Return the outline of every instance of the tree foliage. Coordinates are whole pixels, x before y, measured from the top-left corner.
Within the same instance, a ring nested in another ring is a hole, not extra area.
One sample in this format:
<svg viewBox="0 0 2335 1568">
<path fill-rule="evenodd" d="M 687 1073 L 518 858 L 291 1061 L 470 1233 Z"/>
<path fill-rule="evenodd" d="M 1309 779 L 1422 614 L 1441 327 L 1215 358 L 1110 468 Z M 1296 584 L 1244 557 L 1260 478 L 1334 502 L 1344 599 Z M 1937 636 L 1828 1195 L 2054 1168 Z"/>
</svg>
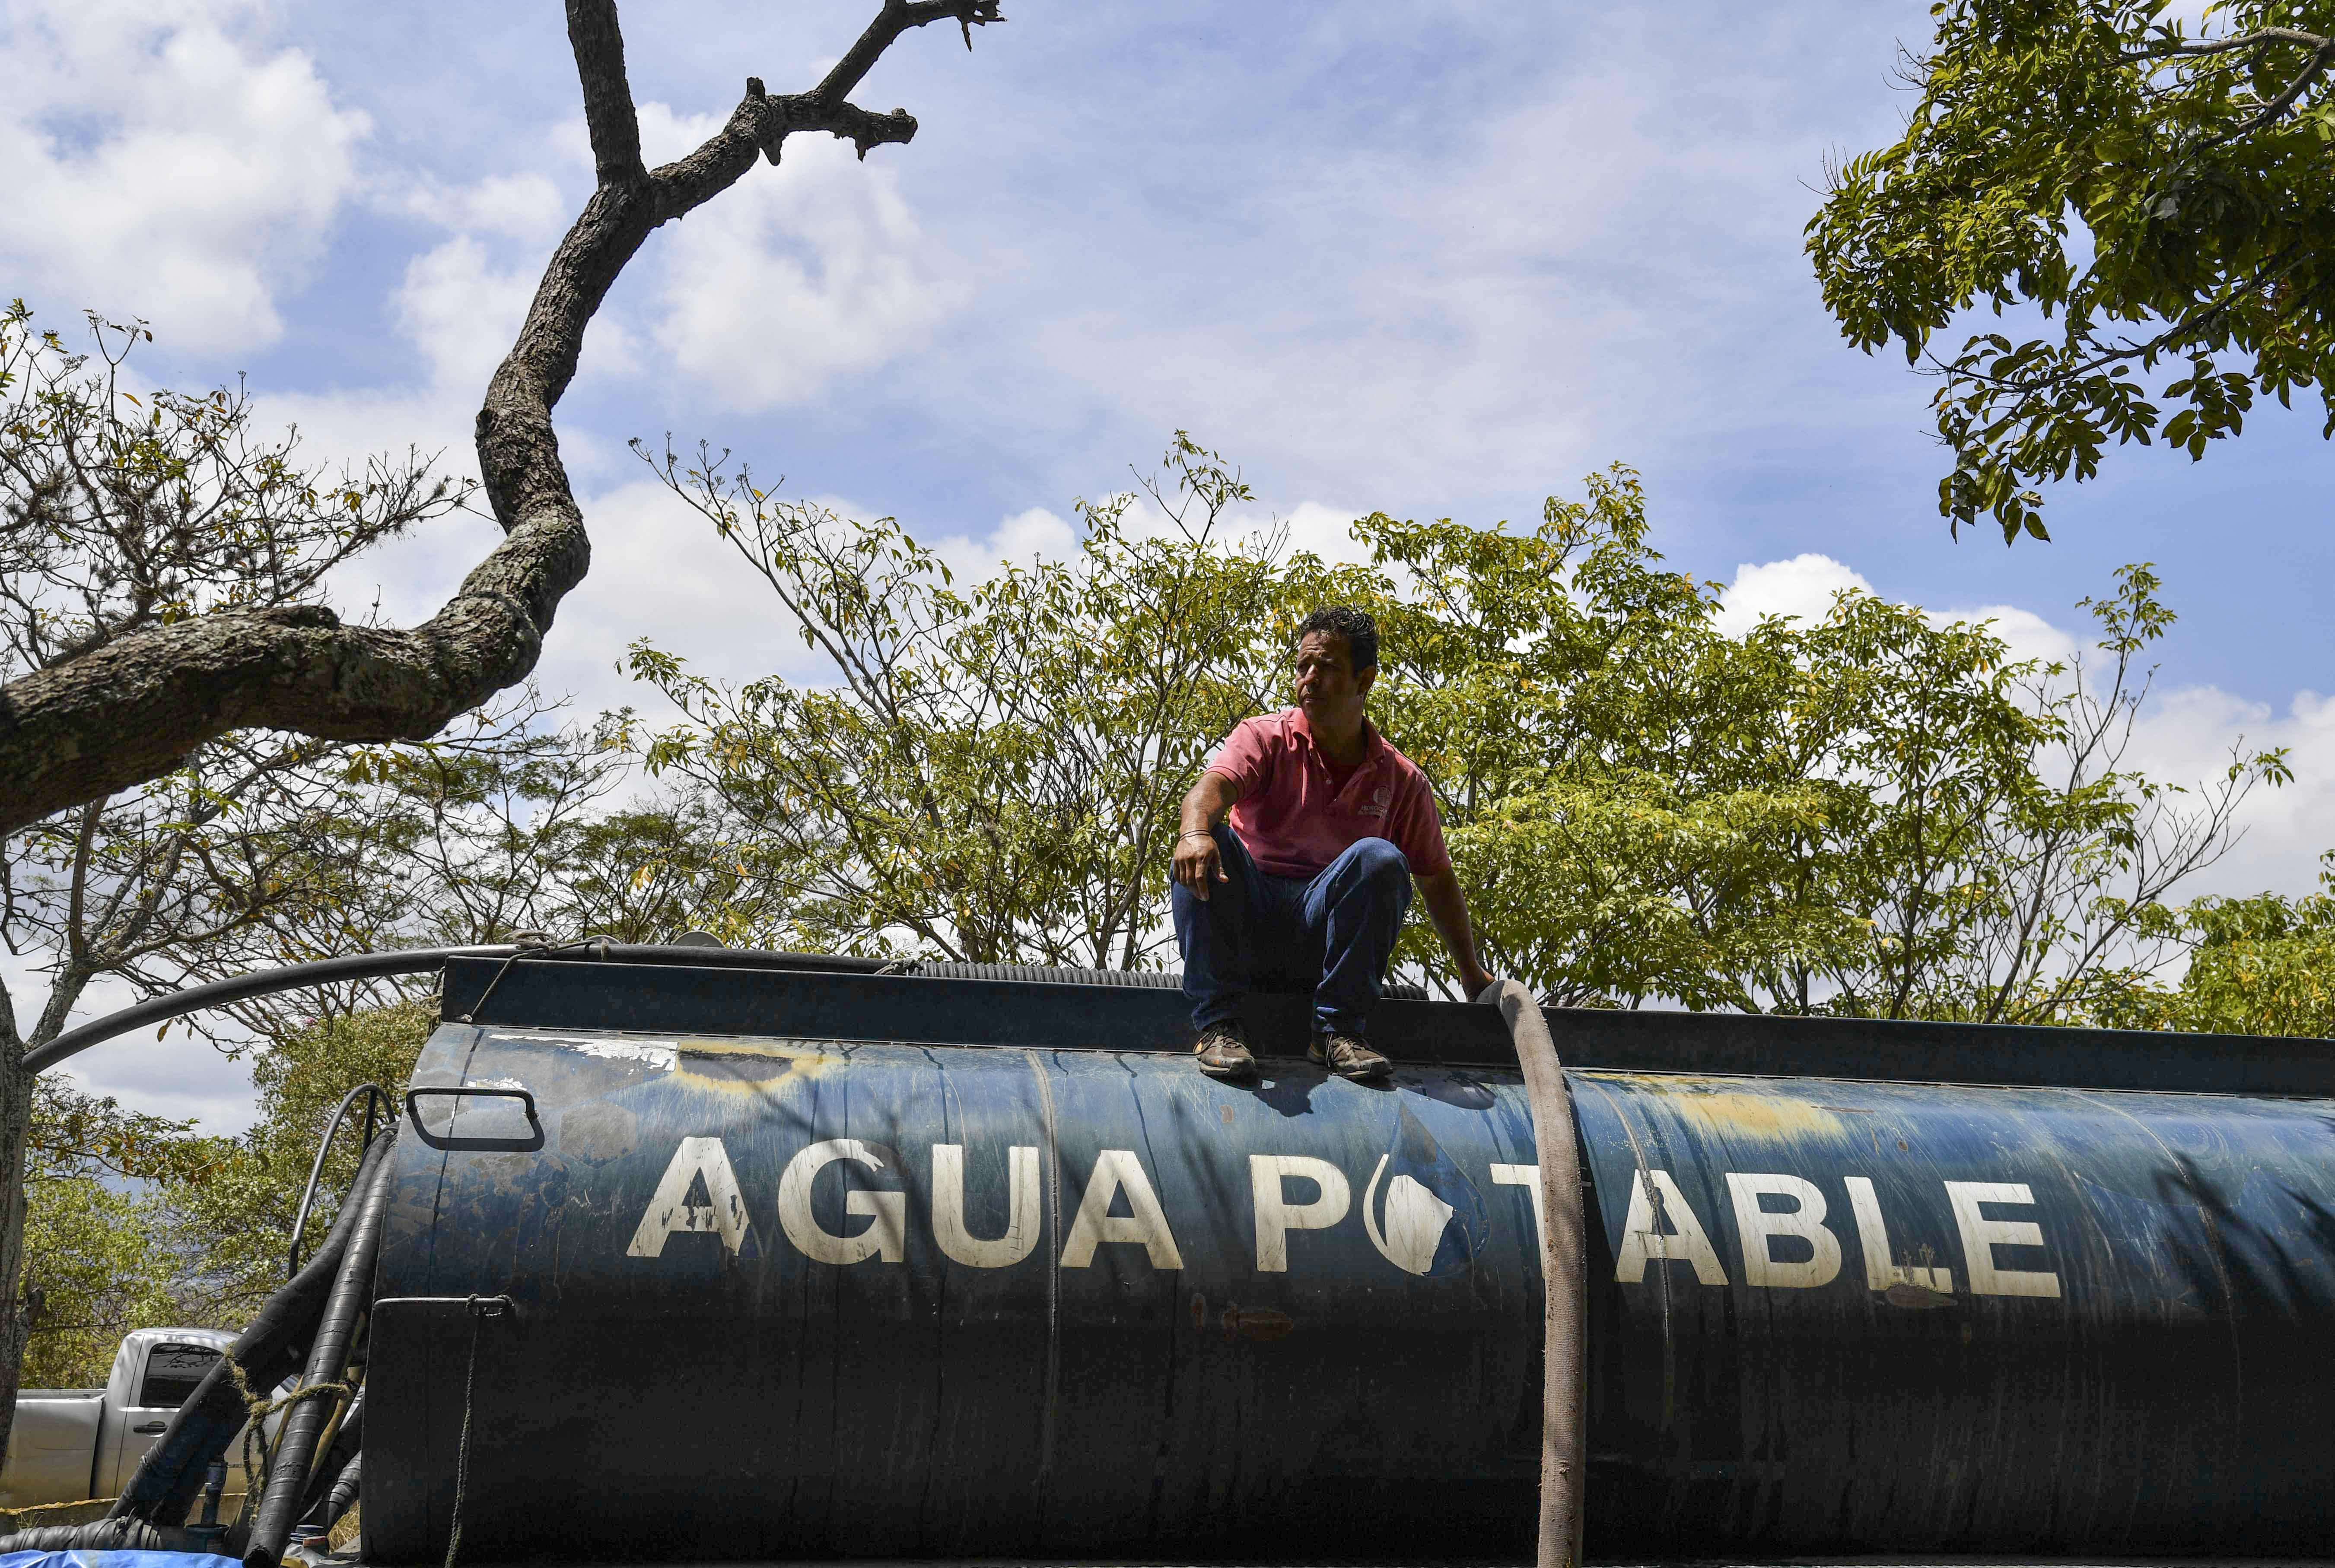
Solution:
<svg viewBox="0 0 2335 1568">
<path fill-rule="evenodd" d="M 210 1156 L 190 1134 L 191 1124 L 125 1109 L 113 1099 L 91 1096 L 54 1079 L 44 1079 L 35 1090 L 27 1144 L 24 1297 L 30 1332 L 24 1362 L 24 1380 L 32 1387 L 97 1387 L 106 1378 L 121 1336 L 133 1328 L 180 1321 L 177 1260 L 165 1237 L 165 1216 L 156 1183 L 202 1181 Z"/>
<path fill-rule="evenodd" d="M 685 722 L 635 740 L 652 771 L 687 779 L 722 806 L 742 867 L 788 908 L 791 943 L 852 953 L 919 952 L 954 959 L 1149 967 L 1169 941 L 1160 924 L 1175 803 L 1209 745 L 1268 693 L 1294 572 L 1277 538 L 1233 537 L 1225 518 L 1249 492 L 1219 458 L 1180 435 L 1142 495 L 1158 508 L 1139 528 L 1131 494 L 1078 506 L 1087 537 L 1073 559 L 1019 564 L 961 591 L 940 559 L 888 518 L 862 523 L 770 497 L 743 467 L 725 477 L 711 452 L 686 467 L 669 449 L 655 466 L 765 580 L 833 683 L 769 677 L 731 688 L 690 673 L 682 654 L 635 644 L 630 667 L 681 710 Z"/>
<path fill-rule="evenodd" d="M 773 501 L 746 476 L 661 465 L 765 578 L 837 678 L 831 685 L 770 677 L 730 689 L 692 674 L 678 653 L 637 645 L 633 668 L 683 709 L 684 723 L 635 739 L 652 769 L 684 776 L 734 822 L 750 872 L 780 885 L 793 942 L 882 953 L 1146 966 L 1172 963 L 1163 876 L 1177 800 L 1230 724 L 1285 695 L 1289 629 L 1319 603 L 1350 601 L 1375 611 L 1384 631 L 1375 712 L 1432 780 L 1488 961 L 1563 1001 L 2034 1021 L 2066 1021 L 2159 973 L 2184 942 L 2171 898 L 2230 843 L 2233 812 L 2253 784 L 2286 776 L 2282 755 L 2234 756 L 2224 776 L 2176 789 L 2128 769 L 2124 758 L 2147 682 L 2140 659 L 2172 622 L 2147 568 L 2129 568 L 2094 613 L 2101 639 L 2090 663 L 2014 663 L 1994 632 L 1853 594 L 1815 624 L 1771 620 L 1739 636 L 1721 631 L 1717 592 L 1662 566 L 1636 476 L 1620 468 L 1592 478 L 1584 500 L 1552 499 L 1533 531 L 1368 517 L 1353 525 L 1369 561 L 1342 567 L 1225 527 L 1244 490 L 1216 457 L 1179 436 L 1141 532 L 1129 499 L 1081 507 L 1088 532 L 1074 559 L 1017 565 L 965 589 L 893 519 L 864 524 Z M 1431 933 L 1410 929 L 1400 956 L 1440 979 Z"/>
<path fill-rule="evenodd" d="M 2177 985 L 2142 989 L 2099 1011 L 2099 1021 L 2114 1026 L 2242 1034 L 2335 1037 L 2335 886 L 2322 871 L 2320 891 L 2294 898 L 2269 893 L 2242 897 L 2206 897 L 2193 902 L 2181 912 L 2181 922 L 2191 946 L 2188 964 Z"/>
<path fill-rule="evenodd" d="M 2335 6 L 2325 0 L 2222 0 L 2195 32 L 2161 0 L 1949 0 L 1933 6 L 1933 41 L 1905 72 L 1921 93 L 1900 140 L 1839 166 L 1807 236 L 1826 302 L 1848 340 L 1868 352 L 1894 342 L 1941 377 L 1933 408 L 1953 468 L 1940 485 L 1940 508 L 1956 528 L 1986 514 L 2011 538 L 2043 536 L 2039 480 L 2094 477 L 2107 443 L 2161 441 L 2200 459 L 2212 442 L 2238 434 L 2256 399 L 2316 391 L 2335 436 Z M 1977 331 L 1947 357 L 1931 344 L 1973 306 L 2001 315 L 2023 305 L 2039 309 L 2050 329 Z"/>
<path fill-rule="evenodd" d="M 238 1325 L 286 1278 L 292 1228 L 320 1139 L 344 1095 L 364 1082 L 383 1086 L 396 1105 L 437 1016 L 434 1001 L 420 999 L 318 1017 L 289 1028 L 267 1040 L 252 1057 L 257 1115 L 249 1131 L 237 1137 L 191 1140 L 152 1193 L 148 1245 L 179 1265 L 171 1291 L 173 1309 L 184 1321 Z M 329 1153 L 302 1244 L 310 1250 L 323 1238 L 355 1175 L 362 1147 L 360 1113 L 354 1111 Z"/>
<path fill-rule="evenodd" d="M 1720 631 L 1717 593 L 1661 566 L 1636 476 L 1619 469 L 1591 479 L 1586 501 L 1551 500 L 1533 534 L 1363 518 L 1388 665 L 1381 687 L 1385 725 L 1435 779 L 1459 875 L 1497 964 L 1562 1001 L 2034 1022 L 2069 1021 L 2097 994 L 2143 983 L 2178 953 L 2169 897 L 2228 847 L 2234 810 L 2255 782 L 2286 777 L 2282 754 L 2235 757 L 2222 778 L 2174 790 L 2124 766 L 2146 678 L 2136 662 L 2171 623 L 2152 572 L 2128 567 L 2110 599 L 2088 605 L 2101 632 L 2096 668 L 2013 661 L 1993 631 L 1851 593 L 1815 624 L 1770 618 L 1739 636 Z M 1403 953 L 1431 965 L 1432 936 L 1410 931 Z"/>
</svg>

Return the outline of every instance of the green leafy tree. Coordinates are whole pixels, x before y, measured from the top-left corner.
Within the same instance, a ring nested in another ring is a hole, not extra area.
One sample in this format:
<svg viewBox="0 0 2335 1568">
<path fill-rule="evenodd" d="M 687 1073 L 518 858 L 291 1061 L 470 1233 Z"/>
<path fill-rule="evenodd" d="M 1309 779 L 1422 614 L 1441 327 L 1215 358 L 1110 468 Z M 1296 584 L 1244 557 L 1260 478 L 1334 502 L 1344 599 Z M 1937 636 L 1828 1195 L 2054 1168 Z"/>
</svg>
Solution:
<svg viewBox="0 0 2335 1568">
<path fill-rule="evenodd" d="M 1488 961 L 1568 1004 L 1670 999 L 1690 1007 L 1761 1007 L 1756 976 L 1797 960 L 1806 966 L 1862 937 L 1820 864 L 1826 826 L 1855 803 L 1852 789 L 1812 774 L 1807 740 L 1783 723 L 1796 677 L 1786 631 L 1773 624 L 1739 642 L 1718 631 L 1713 592 L 1661 566 L 1647 544 L 1643 494 L 1636 475 L 1619 468 L 1591 479 L 1585 502 L 1552 498 L 1532 533 L 1367 517 L 1354 529 L 1374 556 L 1367 602 L 1381 622 L 1383 670 L 1376 693 L 1383 727 L 1429 775 Z M 1401 955 L 1433 971 L 1432 934 L 1411 930 Z"/>
<path fill-rule="evenodd" d="M 2335 1037 L 2335 872 L 2321 871 L 2320 892 L 2292 898 L 2267 892 L 2251 896 L 2200 898 L 2183 909 L 2180 919 L 2192 945 L 2187 967 L 2177 985 L 2138 988 L 2100 1008 L 2098 1021 L 2112 1026 L 2262 1035 Z"/>
<path fill-rule="evenodd" d="M 2172 623 L 2151 571 L 2127 567 L 2113 597 L 2088 606 L 2100 624 L 2099 667 L 2016 663 L 1987 626 L 1936 624 L 1917 609 L 1848 594 L 1814 625 L 1771 619 L 1737 638 L 1717 629 L 1718 595 L 1659 564 L 1636 476 L 1621 468 L 1591 479 L 1586 501 L 1551 500 L 1532 535 L 1365 518 L 1355 531 L 1372 548 L 1387 666 L 1379 690 L 1385 726 L 1434 779 L 1457 864 L 1489 954 L 1559 1001 L 2045 1022 L 2067 1020 L 2104 992 L 2143 983 L 2177 956 L 2184 941 L 2169 898 L 2229 847 L 2235 811 L 2254 784 L 2287 776 L 2282 753 L 2234 758 L 2224 776 L 2190 789 L 2168 788 L 2124 766 L 2147 676 L 2136 662 Z M 1402 954 L 1431 965 L 1431 935 L 1410 931 Z"/>
<path fill-rule="evenodd" d="M 293 1224 L 320 1138 L 348 1091 L 369 1081 L 385 1088 L 395 1103 L 437 1019 L 434 1001 L 418 999 L 323 1016 L 288 1030 L 263 1044 L 252 1056 L 257 1115 L 250 1130 L 237 1137 L 201 1139 L 175 1168 L 164 1172 L 152 1198 L 160 1216 L 152 1228 L 156 1248 L 181 1266 L 172 1290 L 173 1309 L 193 1321 L 238 1325 L 286 1278 Z M 361 1114 L 354 1112 L 329 1154 L 314 1211 L 302 1239 L 305 1251 L 321 1241 L 354 1176 L 361 1147 Z"/>
<path fill-rule="evenodd" d="M 199 1188 L 209 1173 L 212 1153 L 190 1135 L 191 1124 L 126 1110 L 113 1099 L 92 1097 L 52 1078 L 36 1085 L 27 1140 L 24 1293 L 30 1329 L 22 1377 L 30 1386 L 75 1388 L 101 1385 L 108 1375 L 121 1337 L 131 1328 L 183 1321 L 176 1285 L 179 1272 L 155 1186 L 167 1180 Z"/>
<path fill-rule="evenodd" d="M 741 860 L 785 907 L 793 943 L 854 953 L 917 952 L 954 959 L 1152 967 L 1171 941 L 1160 921 L 1177 798 L 1215 740 L 1263 702 L 1280 663 L 1292 584 L 1319 575 L 1318 563 L 1284 560 L 1278 539 L 1229 539 L 1224 516 L 1249 492 L 1218 458 L 1178 434 L 1161 475 L 1142 482 L 1164 525 L 1155 533 L 1135 528 L 1131 495 L 1079 506 L 1087 537 L 1072 560 L 1029 562 L 960 592 L 939 557 L 888 518 L 861 523 L 771 498 L 743 468 L 726 477 L 710 452 L 687 467 L 669 449 L 654 466 L 765 581 L 835 678 L 828 686 L 771 676 L 731 688 L 690 673 L 682 655 L 635 644 L 631 668 L 682 710 L 686 722 L 636 740 L 652 771 L 689 780 L 727 812 Z"/>
<path fill-rule="evenodd" d="M 1990 515 L 2006 537 L 2044 536 L 2039 481 L 2094 476 L 2107 444 L 2160 440 L 2200 459 L 2213 441 L 2238 434 L 2256 399 L 2316 390 L 2335 436 L 2335 6 L 2325 0 L 2223 0 L 2195 33 L 2160 0 L 1952 0 L 1933 6 L 1934 38 L 1904 73 L 1921 92 L 1901 140 L 1839 166 L 1807 237 L 1826 302 L 1848 340 L 1869 352 L 1894 342 L 1941 379 L 1933 402 L 1939 436 L 1952 455 L 1939 502 L 1955 528 Z M 2050 326 L 1977 331 L 1947 354 L 1932 347 L 1967 311 L 1982 306 L 1999 315 L 2031 305 Z"/>
<path fill-rule="evenodd" d="M 1125 505 L 1082 508 L 1088 536 L 1076 560 L 1015 567 L 964 592 L 896 521 L 854 524 L 665 457 L 663 470 L 767 578 L 838 676 L 830 687 L 770 678 L 731 689 L 694 677 L 675 653 L 636 646 L 633 669 L 683 709 L 686 723 L 638 740 L 653 769 L 685 777 L 730 815 L 759 875 L 783 885 L 801 944 L 977 960 L 1143 965 L 1172 962 L 1163 875 L 1174 806 L 1218 736 L 1280 695 L 1291 629 L 1307 608 L 1341 600 L 1371 607 L 1384 629 L 1376 709 L 1388 733 L 1428 770 L 1489 959 L 1564 1001 L 2050 1021 L 2158 973 L 2184 942 L 2169 898 L 2229 846 L 2233 812 L 2255 782 L 2284 778 L 2282 756 L 2236 758 L 2223 779 L 2175 790 L 2123 764 L 2147 677 L 2137 661 L 2171 622 L 2146 568 L 2131 568 L 2103 604 L 2096 667 L 2013 663 L 1993 632 L 1853 595 L 1814 625 L 1772 620 L 1739 637 L 1720 631 L 1716 591 L 1661 566 L 1637 477 L 1622 468 L 1592 478 L 1584 500 L 1552 499 L 1533 532 L 1368 517 L 1353 526 L 1371 561 L 1346 569 L 1224 534 L 1225 508 L 1246 495 L 1216 456 L 1180 438 L 1153 499 L 1190 503 L 1180 527 L 1132 534 Z M 1409 932 L 1401 957 L 1440 980 L 1425 929 Z"/>
</svg>

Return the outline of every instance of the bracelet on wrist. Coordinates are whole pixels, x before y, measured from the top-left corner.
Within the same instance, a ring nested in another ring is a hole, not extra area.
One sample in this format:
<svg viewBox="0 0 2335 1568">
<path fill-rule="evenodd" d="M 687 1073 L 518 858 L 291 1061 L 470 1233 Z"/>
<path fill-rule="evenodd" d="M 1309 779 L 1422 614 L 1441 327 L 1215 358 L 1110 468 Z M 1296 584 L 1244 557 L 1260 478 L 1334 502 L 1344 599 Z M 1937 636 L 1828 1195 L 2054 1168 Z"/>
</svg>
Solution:
<svg viewBox="0 0 2335 1568">
<path fill-rule="evenodd" d="M 1178 842 L 1185 838 L 1197 837 L 1213 838 L 1213 830 L 1207 829 L 1199 830 L 1187 830 L 1178 834 Z"/>
</svg>

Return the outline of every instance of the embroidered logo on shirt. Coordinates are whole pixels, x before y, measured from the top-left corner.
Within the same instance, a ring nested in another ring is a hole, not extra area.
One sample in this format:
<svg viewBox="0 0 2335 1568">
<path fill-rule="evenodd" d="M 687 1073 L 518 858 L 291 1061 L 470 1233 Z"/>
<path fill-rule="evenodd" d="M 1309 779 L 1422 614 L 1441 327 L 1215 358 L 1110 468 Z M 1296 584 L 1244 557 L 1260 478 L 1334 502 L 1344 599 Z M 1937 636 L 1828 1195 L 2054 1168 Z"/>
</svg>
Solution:
<svg viewBox="0 0 2335 1568">
<path fill-rule="evenodd" d="M 1373 790 L 1371 800 L 1359 808 L 1360 814 L 1367 817 L 1384 818 L 1388 813 L 1391 799 L 1392 790 L 1391 786 L 1381 784 Z"/>
</svg>

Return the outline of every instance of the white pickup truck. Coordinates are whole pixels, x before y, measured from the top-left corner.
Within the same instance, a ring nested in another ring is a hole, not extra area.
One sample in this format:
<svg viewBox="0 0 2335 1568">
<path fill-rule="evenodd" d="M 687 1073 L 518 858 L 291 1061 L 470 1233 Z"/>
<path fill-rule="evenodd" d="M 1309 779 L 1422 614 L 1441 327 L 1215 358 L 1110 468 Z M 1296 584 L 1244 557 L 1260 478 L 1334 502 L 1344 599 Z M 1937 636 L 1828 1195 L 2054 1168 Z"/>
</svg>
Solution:
<svg viewBox="0 0 2335 1568">
<path fill-rule="evenodd" d="M 190 1396 L 235 1337 L 226 1331 L 163 1328 L 134 1331 L 123 1340 L 105 1389 L 72 1390 L 24 1389 L 19 1393 L 5 1466 L 0 1468 L 0 1507 L 14 1508 L 116 1496 L 180 1405 Z M 240 1490 L 240 1467 L 230 1463 L 230 1489 Z"/>
</svg>

